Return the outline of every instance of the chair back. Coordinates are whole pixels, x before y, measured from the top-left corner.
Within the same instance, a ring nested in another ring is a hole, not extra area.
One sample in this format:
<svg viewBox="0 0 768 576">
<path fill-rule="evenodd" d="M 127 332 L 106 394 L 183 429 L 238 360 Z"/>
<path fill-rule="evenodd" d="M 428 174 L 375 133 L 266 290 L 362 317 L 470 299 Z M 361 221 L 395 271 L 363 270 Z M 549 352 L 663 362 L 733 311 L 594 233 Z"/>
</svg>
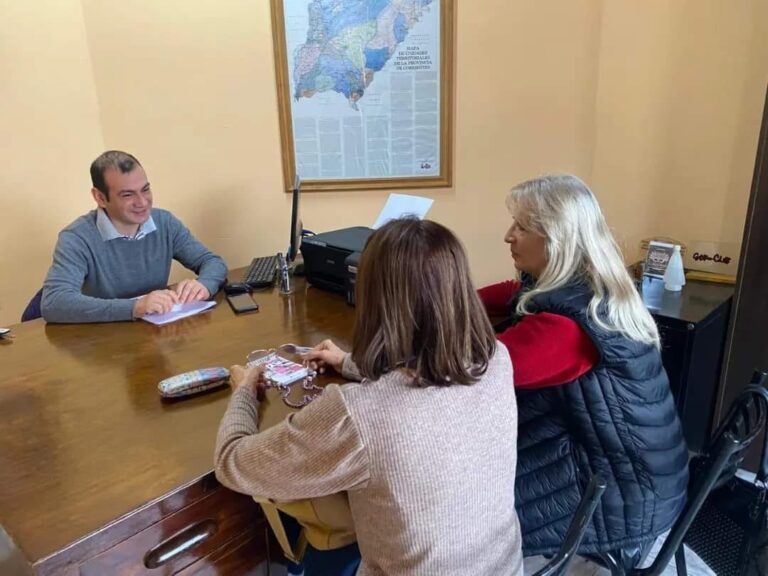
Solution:
<svg viewBox="0 0 768 576">
<path fill-rule="evenodd" d="M 713 435 L 710 446 L 715 446 L 725 434 L 730 434 L 735 438 L 742 440 L 738 449 L 736 450 L 716 483 L 716 487 L 721 486 L 733 477 L 741 466 L 751 444 L 765 428 L 768 421 L 768 390 L 765 385 L 768 381 L 768 373 L 760 371 L 755 371 L 749 384 L 738 398 L 731 406 L 724 420 Z"/>
<path fill-rule="evenodd" d="M 688 530 L 711 491 L 731 479 L 739 468 L 749 447 L 765 428 L 768 420 L 768 391 L 763 387 L 768 375 L 761 372 L 755 372 L 752 381 L 732 404 L 725 419 L 716 431 L 703 454 L 692 461 L 688 499 L 682 512 L 670 531 L 653 563 L 647 568 L 633 570 L 633 574 L 645 576 L 655 576 L 661 573 L 681 546 Z"/>
<path fill-rule="evenodd" d="M 28 304 L 23 313 L 21 318 L 21 322 L 27 322 L 41 317 L 42 313 L 41 306 L 43 289 L 41 287 Z"/>
<path fill-rule="evenodd" d="M 593 476 L 582 498 L 566 533 L 563 543 L 557 553 L 543 568 L 536 572 L 533 576 L 558 576 L 566 573 L 568 566 L 576 554 L 590 521 L 607 485 L 605 480 L 599 476 Z"/>
</svg>

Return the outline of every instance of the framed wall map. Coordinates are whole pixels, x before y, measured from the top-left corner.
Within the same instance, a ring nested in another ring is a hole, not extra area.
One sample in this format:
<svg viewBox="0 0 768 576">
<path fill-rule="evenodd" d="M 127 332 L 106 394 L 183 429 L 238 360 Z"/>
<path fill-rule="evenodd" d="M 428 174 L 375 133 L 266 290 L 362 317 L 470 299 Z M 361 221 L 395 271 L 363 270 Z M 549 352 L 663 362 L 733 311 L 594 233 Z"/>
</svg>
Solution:
<svg viewBox="0 0 768 576">
<path fill-rule="evenodd" d="M 284 178 L 286 191 L 290 189 L 297 171 L 302 180 L 302 191 L 444 187 L 452 185 L 452 125 L 454 0 L 271 0 Z"/>
</svg>

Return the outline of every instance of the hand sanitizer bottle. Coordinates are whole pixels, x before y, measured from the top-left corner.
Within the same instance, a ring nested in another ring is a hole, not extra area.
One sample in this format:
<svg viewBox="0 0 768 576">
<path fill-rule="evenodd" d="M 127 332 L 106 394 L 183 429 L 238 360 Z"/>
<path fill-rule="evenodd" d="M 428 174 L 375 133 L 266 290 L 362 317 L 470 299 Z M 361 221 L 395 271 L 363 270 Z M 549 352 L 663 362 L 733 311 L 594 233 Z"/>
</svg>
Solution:
<svg viewBox="0 0 768 576">
<path fill-rule="evenodd" d="M 679 292 L 685 284 L 685 277 L 681 254 L 679 245 L 674 245 L 672 254 L 666 268 L 664 275 L 664 288 L 668 291 Z"/>
</svg>

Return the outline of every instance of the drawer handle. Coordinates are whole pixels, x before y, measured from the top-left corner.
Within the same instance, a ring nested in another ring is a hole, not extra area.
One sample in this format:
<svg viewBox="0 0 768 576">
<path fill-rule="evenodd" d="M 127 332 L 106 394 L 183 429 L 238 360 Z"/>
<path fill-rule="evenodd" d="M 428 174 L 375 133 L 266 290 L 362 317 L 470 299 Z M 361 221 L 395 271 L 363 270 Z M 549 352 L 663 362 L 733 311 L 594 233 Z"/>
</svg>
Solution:
<svg viewBox="0 0 768 576">
<path fill-rule="evenodd" d="M 212 536 L 215 535 L 218 529 L 217 524 L 212 520 L 208 519 L 192 526 L 186 528 L 157 545 L 146 554 L 144 558 L 144 564 L 146 568 L 152 569 L 157 568 L 194 547 L 200 544 Z"/>
</svg>

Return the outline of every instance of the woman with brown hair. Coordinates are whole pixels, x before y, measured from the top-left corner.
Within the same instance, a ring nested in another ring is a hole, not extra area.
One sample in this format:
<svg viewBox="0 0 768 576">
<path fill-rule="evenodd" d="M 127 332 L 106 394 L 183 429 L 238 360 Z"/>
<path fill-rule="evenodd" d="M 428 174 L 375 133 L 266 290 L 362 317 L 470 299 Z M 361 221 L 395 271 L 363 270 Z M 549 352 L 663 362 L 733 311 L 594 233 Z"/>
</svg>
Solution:
<svg viewBox="0 0 768 576">
<path fill-rule="evenodd" d="M 281 500 L 297 500 L 347 491 L 362 558 L 359 574 L 522 574 L 521 539 L 514 503 L 517 422 L 511 363 L 506 349 L 496 343 L 493 331 L 471 282 L 466 255 L 459 241 L 448 229 L 434 222 L 404 219 L 389 222 L 371 236 L 361 260 L 356 294 L 357 308 L 351 355 L 326 340 L 306 356 L 307 361 L 332 368 L 357 384 L 329 385 L 318 399 L 264 434 L 259 434 L 256 408 L 260 373 L 240 370 L 230 404 L 221 424 L 216 449 L 216 475 L 224 485 L 243 493 Z"/>
</svg>

